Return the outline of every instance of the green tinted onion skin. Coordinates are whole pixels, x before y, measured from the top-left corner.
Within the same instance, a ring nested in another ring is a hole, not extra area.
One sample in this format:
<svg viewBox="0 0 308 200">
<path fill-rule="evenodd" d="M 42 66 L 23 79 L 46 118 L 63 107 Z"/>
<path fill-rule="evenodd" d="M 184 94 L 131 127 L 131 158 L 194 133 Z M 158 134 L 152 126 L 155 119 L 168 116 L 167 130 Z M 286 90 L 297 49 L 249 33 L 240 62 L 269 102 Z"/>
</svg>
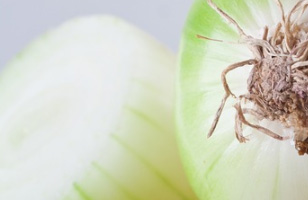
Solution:
<svg viewBox="0 0 308 200">
<path fill-rule="evenodd" d="M 178 136 L 182 159 L 191 184 L 200 199 L 208 200 L 273 199 L 298 199 L 303 200 L 308 198 L 308 161 L 306 156 L 299 156 L 294 147 L 292 139 L 284 141 L 278 141 L 254 129 L 244 126 L 244 134 L 250 140 L 245 143 L 239 143 L 235 136 L 234 131 L 235 110 L 233 106 L 236 102 L 233 98 L 229 98 L 222 113 L 220 120 L 212 137 L 207 138 L 207 134 L 211 126 L 217 110 L 224 95 L 224 89 L 221 82 L 221 73 L 225 68 L 234 63 L 254 58 L 247 46 L 243 44 L 237 44 L 240 37 L 234 26 L 225 22 L 204 0 L 195 0 L 187 19 L 182 38 L 177 81 L 177 107 L 176 111 Z M 274 0 L 254 0 L 250 1 L 238 0 L 216 0 L 215 2 L 221 9 L 234 18 L 246 33 L 257 38 L 262 38 L 263 29 L 267 25 L 271 30 L 281 19 L 281 13 Z M 247 91 L 246 84 L 251 67 L 243 67 L 228 74 L 227 79 L 230 87 L 235 94 L 243 94 Z M 253 122 L 258 123 L 280 134 L 291 134 L 292 130 L 285 128 L 279 123 L 266 120 L 258 122 L 253 118 L 249 118 Z M 286 13 L 292 8 L 295 1 L 282 1 Z M 198 34 L 214 40 L 204 40 L 197 37 Z M 224 40 L 226 42 L 219 42 L 215 40 Z"/>
<path fill-rule="evenodd" d="M 0 199 L 7 200 L 77 200 L 82 199 L 93 200 L 158 199 L 195 199 L 190 189 L 181 166 L 175 138 L 173 113 L 174 91 L 175 56 L 162 45 L 143 32 L 117 18 L 106 16 L 93 16 L 76 19 L 68 22 L 40 37 L 12 60 L 0 75 Z"/>
</svg>

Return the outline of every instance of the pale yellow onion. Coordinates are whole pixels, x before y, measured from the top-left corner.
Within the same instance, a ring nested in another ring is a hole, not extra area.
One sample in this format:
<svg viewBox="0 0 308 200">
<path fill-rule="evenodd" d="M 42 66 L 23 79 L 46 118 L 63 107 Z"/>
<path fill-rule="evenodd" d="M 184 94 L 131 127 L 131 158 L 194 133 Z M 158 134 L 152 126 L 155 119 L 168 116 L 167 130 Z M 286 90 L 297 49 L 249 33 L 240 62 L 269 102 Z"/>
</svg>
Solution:
<svg viewBox="0 0 308 200">
<path fill-rule="evenodd" d="M 13 59 L 0 75 L 0 200 L 66 200 L 91 199 L 95 200 L 148 199 L 192 199 L 193 195 L 185 179 L 179 159 L 175 140 L 173 116 L 175 56 L 162 45 L 143 32 L 117 18 L 106 16 L 92 16 L 72 20 L 40 37 Z"/>
</svg>

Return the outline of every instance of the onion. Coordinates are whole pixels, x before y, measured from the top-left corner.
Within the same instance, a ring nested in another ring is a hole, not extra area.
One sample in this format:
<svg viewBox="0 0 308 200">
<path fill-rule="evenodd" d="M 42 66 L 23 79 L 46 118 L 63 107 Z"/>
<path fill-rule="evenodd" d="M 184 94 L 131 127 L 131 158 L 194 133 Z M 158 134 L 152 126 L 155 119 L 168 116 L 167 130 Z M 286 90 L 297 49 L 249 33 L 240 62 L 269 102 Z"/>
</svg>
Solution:
<svg viewBox="0 0 308 200">
<path fill-rule="evenodd" d="M 194 199 L 181 167 L 175 139 L 173 123 L 173 86 L 175 66 L 175 56 L 163 46 L 141 31 L 121 20 L 110 16 L 91 16 L 70 21 L 40 37 L 12 60 L 0 75 L 0 200 L 15 200 L 98 199 Z"/>
<path fill-rule="evenodd" d="M 282 16 L 286 17 L 297 2 L 303 5 L 308 1 L 297 1 L 286 0 L 281 2 L 272 0 L 213 0 L 212 6 L 204 0 L 196 0 L 192 7 L 185 26 L 181 44 L 180 65 L 177 82 L 177 124 L 179 141 L 183 162 L 191 184 L 199 199 L 210 200 L 219 200 L 274 199 L 285 200 L 292 199 L 303 200 L 308 199 L 308 162 L 307 155 L 301 156 L 297 153 L 305 154 L 307 149 L 301 149 L 299 142 L 306 148 L 306 126 L 294 124 L 301 120 L 306 121 L 306 116 L 294 121 L 292 117 L 300 110 L 281 115 L 286 121 L 281 121 L 276 114 L 264 112 L 271 109 L 276 110 L 275 105 L 271 107 L 267 104 L 263 107 L 250 99 L 245 101 L 240 99 L 240 95 L 253 93 L 247 89 L 251 82 L 247 81 L 256 65 L 260 60 L 267 62 L 263 56 L 257 59 L 255 49 L 249 48 L 254 45 L 267 55 L 267 59 L 281 58 L 295 49 L 298 44 L 296 40 L 293 44 L 287 44 L 291 47 L 278 53 L 275 49 L 273 57 L 269 58 L 268 53 L 272 50 L 256 45 L 260 41 L 264 42 L 274 35 L 278 23 L 283 21 Z M 235 94 L 236 98 L 229 96 L 220 116 L 216 129 L 212 133 L 210 130 L 217 115 L 217 109 L 222 105 L 221 100 L 227 92 L 222 83 L 221 74 L 227 67 L 235 63 L 249 59 L 258 60 L 230 71 L 227 75 L 226 79 L 231 91 Z M 260 113 L 261 117 L 248 111 L 245 115 L 247 121 L 257 126 L 252 127 L 248 124 L 243 123 L 243 138 L 234 136 L 235 131 L 239 132 L 242 121 L 235 117 L 239 115 L 239 102 L 243 108 L 252 109 Z M 305 91 L 300 93 L 297 89 L 290 89 L 295 91 L 291 94 L 298 99 L 307 97 Z M 303 23 L 300 27 L 303 39 L 308 36 Z M 267 77 L 275 85 L 279 84 L 275 80 L 276 72 Z M 307 22 L 306 11 L 303 16 L 299 18 L 298 24 Z M 291 18 L 292 23 L 300 14 L 301 8 Z M 299 31 L 292 28 L 291 34 L 296 38 Z M 269 99 L 267 103 L 271 101 L 271 96 L 264 95 L 261 99 Z M 266 27 L 268 27 L 267 39 L 264 39 Z M 299 135 L 304 137 L 303 141 L 299 140 Z M 282 26 L 281 31 L 285 31 L 286 27 Z M 291 59 L 296 59 L 298 55 L 294 55 Z M 260 39 L 253 42 L 252 38 Z M 207 138 L 209 131 L 212 136 Z M 280 7 L 284 8 L 283 15 Z M 275 67 L 282 67 L 281 63 Z M 271 94 L 274 88 L 267 93 Z M 242 33 L 240 29 L 245 33 L 247 37 Z M 277 91 L 277 95 L 283 94 Z M 269 135 L 270 132 L 277 135 Z M 286 89 L 280 90 L 291 92 Z M 263 70 L 265 65 L 261 64 Z M 222 9 L 221 13 L 217 8 Z"/>
</svg>

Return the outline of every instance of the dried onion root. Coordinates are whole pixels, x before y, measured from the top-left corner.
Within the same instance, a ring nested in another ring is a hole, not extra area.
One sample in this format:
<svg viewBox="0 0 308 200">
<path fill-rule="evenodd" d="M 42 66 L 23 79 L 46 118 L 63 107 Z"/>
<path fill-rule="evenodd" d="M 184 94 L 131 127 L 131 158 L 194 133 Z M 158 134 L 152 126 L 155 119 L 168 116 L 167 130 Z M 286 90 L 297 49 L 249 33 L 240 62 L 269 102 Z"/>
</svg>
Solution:
<svg viewBox="0 0 308 200">
<path fill-rule="evenodd" d="M 263 37 L 258 39 L 246 34 L 236 21 L 210 0 L 208 0 L 208 4 L 222 17 L 228 22 L 235 26 L 240 36 L 240 42 L 247 45 L 254 55 L 254 59 L 251 59 L 233 64 L 228 67 L 222 72 L 221 77 L 225 92 L 225 95 L 218 110 L 208 135 L 208 138 L 213 134 L 227 99 L 230 95 L 237 100 L 235 107 L 236 111 L 235 122 L 235 131 L 237 139 L 241 142 L 246 142 L 247 140 L 242 133 L 242 123 L 268 135 L 278 140 L 284 140 L 289 139 L 289 136 L 282 136 L 264 127 L 253 124 L 246 120 L 245 114 L 251 115 L 260 120 L 264 119 L 280 121 L 286 127 L 292 127 L 294 130 L 294 135 L 295 147 L 300 155 L 308 154 L 308 24 L 301 21 L 304 13 L 308 6 L 308 0 L 299 1 L 286 16 L 280 0 L 275 0 L 282 13 L 281 22 L 278 23 L 273 34 L 269 34 L 268 27 L 265 25 Z M 230 89 L 226 79 L 227 73 L 242 66 L 252 65 L 253 67 L 247 80 L 248 86 L 246 94 L 235 96 Z M 242 106 L 243 101 L 253 103 L 256 109 L 243 109 Z M 198 35 L 202 39 L 208 39 L 210 38 Z M 217 39 L 213 41 L 222 41 Z"/>
</svg>

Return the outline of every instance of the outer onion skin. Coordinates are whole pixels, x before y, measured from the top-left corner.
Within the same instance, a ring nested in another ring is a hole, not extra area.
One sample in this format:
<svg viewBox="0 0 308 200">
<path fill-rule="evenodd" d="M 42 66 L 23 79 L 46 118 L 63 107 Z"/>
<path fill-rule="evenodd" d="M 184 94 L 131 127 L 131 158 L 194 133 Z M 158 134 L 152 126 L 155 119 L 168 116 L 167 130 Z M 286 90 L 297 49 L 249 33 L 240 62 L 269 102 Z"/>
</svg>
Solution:
<svg viewBox="0 0 308 200">
<path fill-rule="evenodd" d="M 178 138 L 183 162 L 191 184 L 199 199 L 209 200 L 274 199 L 298 199 L 303 200 L 308 198 L 308 160 L 306 156 L 299 156 L 291 141 L 278 141 L 250 128 L 244 128 L 244 134 L 248 136 L 250 140 L 246 144 L 241 144 L 236 140 L 234 132 L 234 100 L 229 99 L 216 130 L 211 138 L 206 137 L 217 109 L 224 94 L 220 78 L 221 71 L 229 65 L 252 58 L 252 54 L 245 45 L 231 44 L 227 42 L 238 43 L 238 34 L 232 25 L 228 24 L 214 11 L 210 8 L 204 0 L 195 0 L 187 19 L 182 38 L 177 81 L 177 107 L 176 111 Z M 247 33 L 261 39 L 262 30 L 266 24 L 271 28 L 280 20 L 281 14 L 275 2 L 271 0 L 254 0 L 250 1 L 240 0 L 213 0 L 217 5 L 236 20 Z M 246 91 L 246 82 L 251 68 L 247 67 L 230 73 L 227 78 L 231 87 L 236 94 L 240 94 Z M 266 121 L 261 121 L 262 125 L 269 127 L 277 132 L 288 133 L 291 131 L 284 128 L 278 123 Z M 295 2 L 290 0 L 282 1 L 286 14 Z M 228 41 L 224 43 L 197 38 L 199 34 L 209 38 Z"/>
<path fill-rule="evenodd" d="M 86 199 L 93 200 L 158 199 L 195 199 L 190 189 L 181 166 L 176 143 L 173 118 L 175 55 L 150 36 L 120 19 L 109 16 L 90 16 L 71 20 L 37 39 L 11 61 L 0 76 L 0 200 L 77 200 Z"/>
</svg>

